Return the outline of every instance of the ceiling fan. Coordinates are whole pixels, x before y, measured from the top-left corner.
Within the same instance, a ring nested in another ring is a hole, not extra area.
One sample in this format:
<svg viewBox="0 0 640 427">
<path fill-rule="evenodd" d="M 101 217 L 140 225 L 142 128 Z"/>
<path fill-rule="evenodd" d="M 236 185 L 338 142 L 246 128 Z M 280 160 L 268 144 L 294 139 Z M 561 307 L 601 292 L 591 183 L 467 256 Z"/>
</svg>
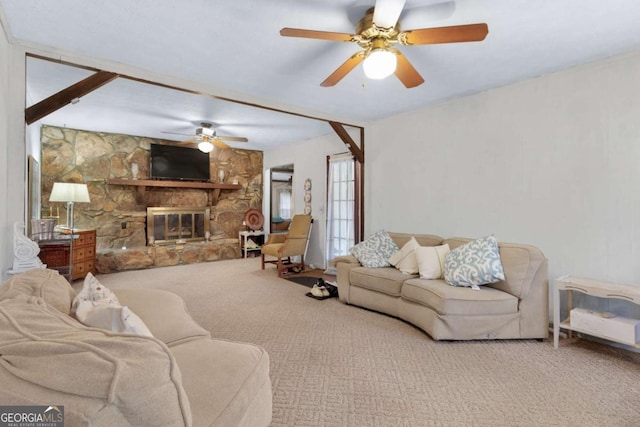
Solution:
<svg viewBox="0 0 640 427">
<path fill-rule="evenodd" d="M 248 142 L 248 139 L 244 137 L 227 136 L 217 135 L 216 131 L 212 128 L 212 124 L 203 122 L 200 127 L 196 129 L 195 137 L 185 141 L 179 142 L 178 145 L 197 144 L 198 149 L 203 152 L 208 153 L 212 151 L 214 147 L 223 148 L 230 148 L 224 141 L 243 142 Z"/>
<path fill-rule="evenodd" d="M 409 89 L 424 83 L 424 79 L 395 45 L 419 45 L 478 41 L 482 41 L 488 33 L 488 27 L 486 23 L 420 29 L 401 31 L 398 21 L 406 0 L 377 0 L 375 6 L 369 9 L 356 26 L 356 34 L 341 33 L 292 28 L 282 28 L 280 32 L 281 36 L 306 38 L 357 43 L 363 50 L 357 52 L 348 59 L 320 84 L 324 87 L 334 86 L 361 62 L 368 78 L 381 79 L 393 74 Z"/>
</svg>

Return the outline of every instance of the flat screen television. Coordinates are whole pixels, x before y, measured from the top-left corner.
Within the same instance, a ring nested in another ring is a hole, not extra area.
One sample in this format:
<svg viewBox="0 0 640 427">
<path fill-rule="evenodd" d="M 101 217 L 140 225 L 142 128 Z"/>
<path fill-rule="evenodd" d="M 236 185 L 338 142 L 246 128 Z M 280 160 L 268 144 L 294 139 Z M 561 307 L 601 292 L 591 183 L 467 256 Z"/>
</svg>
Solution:
<svg viewBox="0 0 640 427">
<path fill-rule="evenodd" d="M 197 149 L 172 145 L 150 144 L 150 174 L 152 179 L 177 180 L 202 181 L 210 181 L 210 162 L 209 153 L 204 153 Z"/>
</svg>

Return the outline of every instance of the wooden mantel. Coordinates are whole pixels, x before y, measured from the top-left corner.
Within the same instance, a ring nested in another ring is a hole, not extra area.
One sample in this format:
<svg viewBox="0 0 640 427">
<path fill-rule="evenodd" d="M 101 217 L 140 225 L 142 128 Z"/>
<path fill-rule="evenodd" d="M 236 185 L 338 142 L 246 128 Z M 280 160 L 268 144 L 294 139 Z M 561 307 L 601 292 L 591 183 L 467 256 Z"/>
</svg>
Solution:
<svg viewBox="0 0 640 427">
<path fill-rule="evenodd" d="M 212 206 L 217 203 L 221 190 L 238 190 L 243 187 L 239 184 L 217 183 L 194 181 L 180 181 L 158 180 L 137 180 L 112 178 L 107 180 L 107 184 L 112 185 L 138 186 L 138 197 L 141 201 L 147 187 L 178 188 L 191 188 L 198 189 L 213 190 L 213 192 L 210 196 L 210 202 Z"/>
</svg>

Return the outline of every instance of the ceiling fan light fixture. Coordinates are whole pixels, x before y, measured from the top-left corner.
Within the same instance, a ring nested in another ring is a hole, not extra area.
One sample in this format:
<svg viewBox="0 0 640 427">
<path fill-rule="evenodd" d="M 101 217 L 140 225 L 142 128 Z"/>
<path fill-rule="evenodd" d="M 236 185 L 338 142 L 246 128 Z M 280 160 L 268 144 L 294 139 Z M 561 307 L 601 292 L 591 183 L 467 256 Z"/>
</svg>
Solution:
<svg viewBox="0 0 640 427">
<path fill-rule="evenodd" d="M 203 123 L 203 127 L 196 129 L 196 136 L 202 136 L 211 137 L 215 135 L 215 130 L 211 129 L 210 124 L 208 128 L 204 126 L 205 124 Z"/>
<path fill-rule="evenodd" d="M 383 79 L 389 76 L 395 72 L 397 64 L 397 58 L 395 54 L 383 48 L 378 48 L 371 51 L 364 60 L 363 65 L 364 72 L 367 77 L 371 79 Z"/>
<path fill-rule="evenodd" d="M 204 140 L 198 143 L 198 149 L 203 152 L 205 153 L 209 153 L 214 149 L 214 145 L 211 142 Z"/>
</svg>

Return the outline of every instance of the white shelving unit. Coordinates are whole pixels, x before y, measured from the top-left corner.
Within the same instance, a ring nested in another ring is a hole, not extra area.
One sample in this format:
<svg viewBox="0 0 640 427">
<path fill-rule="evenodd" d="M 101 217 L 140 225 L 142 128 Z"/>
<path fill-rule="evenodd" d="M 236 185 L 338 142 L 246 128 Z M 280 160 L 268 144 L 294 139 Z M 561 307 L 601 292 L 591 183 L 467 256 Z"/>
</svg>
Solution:
<svg viewBox="0 0 640 427">
<path fill-rule="evenodd" d="M 568 275 L 557 278 L 554 283 L 554 332 L 554 346 L 557 350 L 559 342 L 559 331 L 561 328 L 569 331 L 569 336 L 571 336 L 571 330 L 604 339 L 613 340 L 609 337 L 600 335 L 592 331 L 580 329 L 572 326 L 568 318 L 562 321 L 560 319 L 560 293 L 564 290 L 567 294 L 567 301 L 568 313 L 572 308 L 572 295 L 574 291 L 601 298 L 612 298 L 629 301 L 636 304 L 640 305 L 640 286 L 627 285 L 590 279 L 576 277 Z M 636 343 L 633 347 L 640 348 L 640 344 Z"/>
<path fill-rule="evenodd" d="M 248 258 L 248 253 L 251 252 L 260 251 L 261 247 L 264 242 L 257 247 L 247 247 L 247 243 L 249 238 L 261 236 L 266 236 L 266 231 L 239 231 L 239 237 L 240 247 L 243 252 L 244 258 Z"/>
</svg>

